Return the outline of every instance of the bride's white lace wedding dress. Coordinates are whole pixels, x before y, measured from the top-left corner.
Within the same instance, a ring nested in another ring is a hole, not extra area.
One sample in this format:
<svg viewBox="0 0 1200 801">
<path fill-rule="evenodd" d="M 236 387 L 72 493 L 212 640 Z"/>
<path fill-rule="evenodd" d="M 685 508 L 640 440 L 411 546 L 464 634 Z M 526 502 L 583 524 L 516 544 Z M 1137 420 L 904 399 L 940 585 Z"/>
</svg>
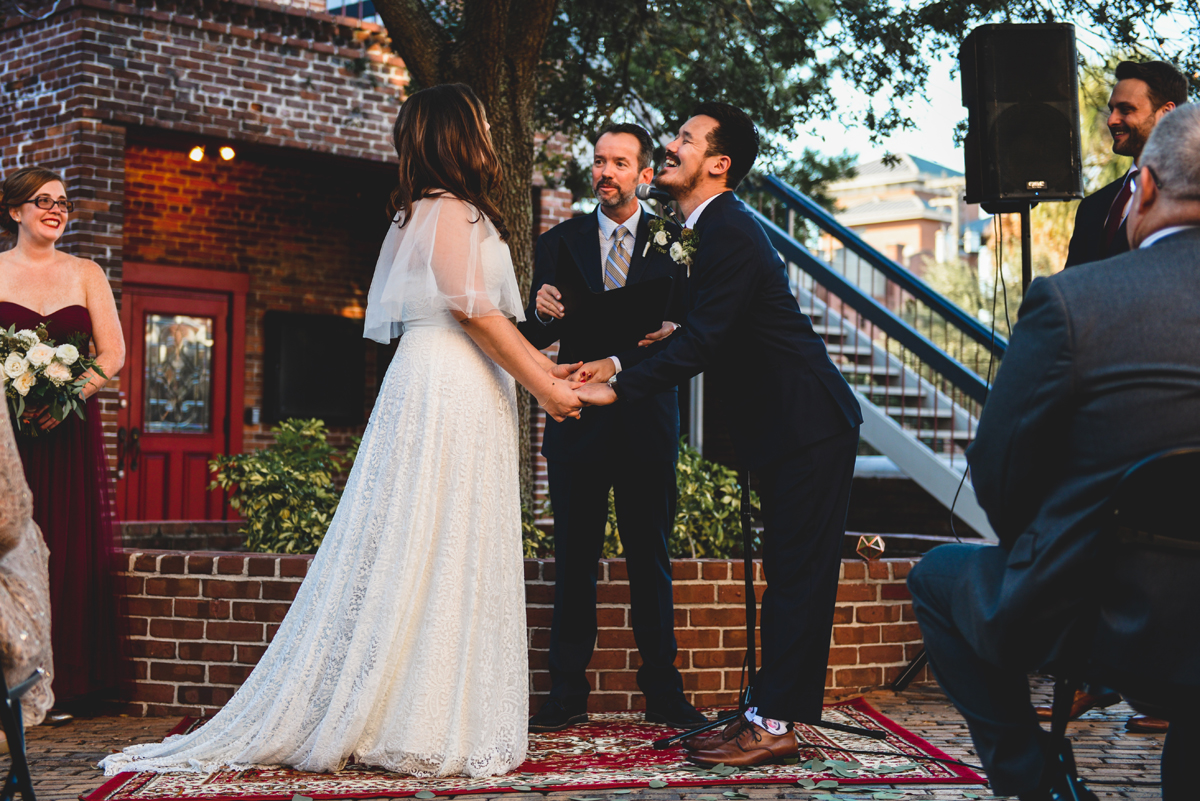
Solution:
<svg viewBox="0 0 1200 801">
<path fill-rule="evenodd" d="M 408 226 L 390 226 L 368 299 L 367 336 L 386 342 L 399 322 L 404 332 L 382 386 L 336 514 L 294 602 L 269 648 L 246 682 L 212 720 L 191 734 L 129 748 L 102 761 L 106 774 L 128 771 L 210 771 L 227 766 L 282 765 L 318 772 L 338 771 L 352 755 L 359 762 L 418 776 L 504 774 L 524 761 L 527 743 L 527 652 L 519 503 L 515 382 L 475 345 L 450 312 L 523 318 L 509 251 L 485 216 L 455 198 L 417 200 Z"/>
</svg>

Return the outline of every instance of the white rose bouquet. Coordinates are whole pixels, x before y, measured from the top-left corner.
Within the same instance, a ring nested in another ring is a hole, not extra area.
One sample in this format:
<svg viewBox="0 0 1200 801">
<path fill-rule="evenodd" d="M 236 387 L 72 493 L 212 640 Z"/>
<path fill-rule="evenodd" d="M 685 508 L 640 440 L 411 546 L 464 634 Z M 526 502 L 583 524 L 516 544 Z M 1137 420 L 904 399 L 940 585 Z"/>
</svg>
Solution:
<svg viewBox="0 0 1200 801">
<path fill-rule="evenodd" d="M 0 329 L 0 364 L 7 380 L 5 393 L 12 419 L 19 432 L 33 437 L 40 433 L 38 426 L 22 420 L 27 408 L 47 407 L 54 419 L 61 421 L 72 412 L 84 419 L 84 399 L 80 396 L 88 380 L 84 374 L 90 370 L 102 377 L 107 377 L 92 358 L 81 351 L 82 342 L 57 345 L 50 338 L 43 324 L 36 329 Z"/>
</svg>

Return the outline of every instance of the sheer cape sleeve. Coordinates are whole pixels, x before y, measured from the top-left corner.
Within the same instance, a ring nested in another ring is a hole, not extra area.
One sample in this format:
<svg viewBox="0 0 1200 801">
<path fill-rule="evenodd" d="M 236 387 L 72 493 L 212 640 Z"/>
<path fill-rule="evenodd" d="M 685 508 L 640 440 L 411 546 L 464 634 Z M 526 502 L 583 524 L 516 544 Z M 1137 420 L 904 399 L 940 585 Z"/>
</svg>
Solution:
<svg viewBox="0 0 1200 801">
<path fill-rule="evenodd" d="M 468 203 L 448 195 L 415 201 L 409 221 L 402 229 L 394 219 L 385 238 L 368 295 L 364 336 L 384 344 L 400 334 L 404 323 L 449 314 L 458 319 L 499 315 L 523 322 L 524 313 L 509 250 L 486 215 Z"/>
</svg>

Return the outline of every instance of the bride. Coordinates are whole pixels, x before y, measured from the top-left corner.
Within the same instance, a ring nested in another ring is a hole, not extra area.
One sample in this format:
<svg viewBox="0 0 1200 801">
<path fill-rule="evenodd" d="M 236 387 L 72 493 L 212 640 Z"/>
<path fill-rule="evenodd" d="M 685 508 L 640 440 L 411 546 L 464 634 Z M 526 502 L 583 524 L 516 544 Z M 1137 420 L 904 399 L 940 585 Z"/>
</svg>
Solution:
<svg viewBox="0 0 1200 801">
<path fill-rule="evenodd" d="M 515 378 L 557 419 L 579 415 L 579 403 L 565 377 L 576 366 L 556 366 L 525 341 L 510 320 L 524 317 L 507 244 L 505 222 L 488 196 L 502 178 L 481 102 L 465 85 L 441 85 L 412 94 L 400 109 L 392 135 L 399 159 L 399 184 L 390 198 L 394 212 L 368 296 L 366 336 L 385 343 L 402 328 L 403 335 L 382 386 L 339 506 L 296 598 L 265 655 L 240 689 L 214 718 L 193 733 L 128 748 L 101 761 L 107 775 L 125 771 L 212 771 L 224 767 L 287 765 L 304 771 L 337 772 L 352 756 L 359 762 L 421 777 L 460 775 L 476 777 L 506 773 L 524 761 L 527 744 L 528 678 L 519 499 Z"/>
</svg>

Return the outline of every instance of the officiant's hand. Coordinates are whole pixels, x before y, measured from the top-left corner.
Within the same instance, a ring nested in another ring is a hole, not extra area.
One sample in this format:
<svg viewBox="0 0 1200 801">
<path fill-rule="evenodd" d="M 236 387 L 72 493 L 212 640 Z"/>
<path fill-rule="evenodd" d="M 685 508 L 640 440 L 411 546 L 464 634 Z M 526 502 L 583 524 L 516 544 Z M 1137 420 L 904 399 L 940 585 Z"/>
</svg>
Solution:
<svg viewBox="0 0 1200 801">
<path fill-rule="evenodd" d="M 586 363 L 569 377 L 570 381 L 581 383 L 605 382 L 617 372 L 613 360 L 606 358 L 601 360 Z"/>
<path fill-rule="evenodd" d="M 575 392 L 580 401 L 585 405 L 592 406 L 610 405 L 618 399 L 615 392 L 607 383 L 588 383 L 578 388 Z"/>
<path fill-rule="evenodd" d="M 577 362 L 573 364 L 559 364 L 554 366 L 548 370 L 549 374 L 555 378 L 567 380 L 574 373 L 583 366 L 584 362 Z"/>
<path fill-rule="evenodd" d="M 568 417 L 578 418 L 583 404 L 576 394 L 574 388 L 583 388 L 576 384 L 572 384 L 562 380 L 551 382 L 549 395 L 545 398 L 538 398 L 539 406 L 558 422 L 561 422 Z"/>
<path fill-rule="evenodd" d="M 679 324 L 669 321 L 664 321 L 661 328 L 654 332 L 649 333 L 641 340 L 637 343 L 641 347 L 645 347 L 667 338 L 679 328 Z"/>
<path fill-rule="evenodd" d="M 562 319 L 565 313 L 565 307 L 560 303 L 561 295 L 555 287 L 545 283 L 538 291 L 536 298 L 536 311 L 544 318 L 552 317 L 558 319 Z"/>
</svg>

